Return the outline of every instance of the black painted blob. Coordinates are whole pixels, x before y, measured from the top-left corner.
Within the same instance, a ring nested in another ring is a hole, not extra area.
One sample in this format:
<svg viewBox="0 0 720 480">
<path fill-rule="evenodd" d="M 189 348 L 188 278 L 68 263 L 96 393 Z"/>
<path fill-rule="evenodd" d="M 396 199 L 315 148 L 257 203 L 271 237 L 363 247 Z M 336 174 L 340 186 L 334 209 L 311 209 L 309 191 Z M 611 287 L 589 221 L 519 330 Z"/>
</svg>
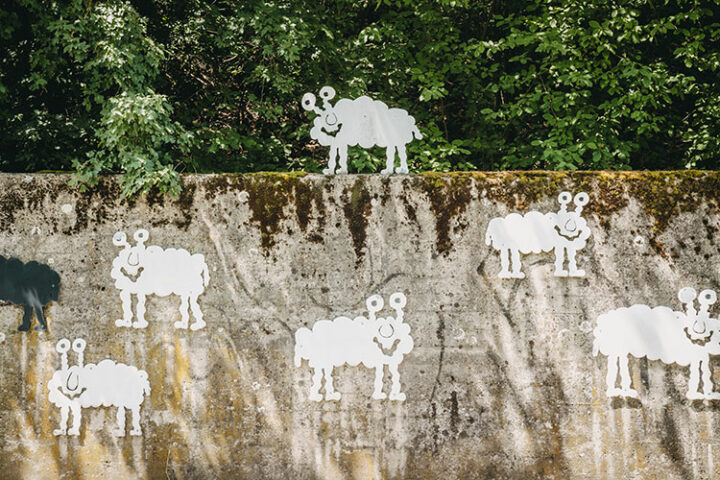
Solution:
<svg viewBox="0 0 720 480">
<path fill-rule="evenodd" d="M 60 275 L 48 266 L 35 261 L 31 261 L 25 264 L 17 258 L 8 259 L 0 255 L 0 301 L 6 301 L 23 307 L 24 311 L 21 325 L 17 330 L 28 331 L 31 325 L 32 312 L 35 312 L 38 322 L 35 330 L 45 330 L 47 326 L 44 315 L 43 309 L 50 301 L 59 301 L 60 283 Z"/>
</svg>

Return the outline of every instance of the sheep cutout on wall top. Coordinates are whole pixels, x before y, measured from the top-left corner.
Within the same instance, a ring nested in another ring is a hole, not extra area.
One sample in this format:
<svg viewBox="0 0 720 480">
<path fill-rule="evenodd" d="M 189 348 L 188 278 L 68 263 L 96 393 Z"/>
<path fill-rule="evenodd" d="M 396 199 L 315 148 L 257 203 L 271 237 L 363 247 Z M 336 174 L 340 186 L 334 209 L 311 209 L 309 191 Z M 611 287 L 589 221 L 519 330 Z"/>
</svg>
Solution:
<svg viewBox="0 0 720 480">
<path fill-rule="evenodd" d="M 520 254 L 548 252 L 555 251 L 555 268 L 554 275 L 560 277 L 585 277 L 585 271 L 577 268 L 576 255 L 586 244 L 591 232 L 585 219 L 580 216 L 583 208 L 589 201 L 589 195 L 583 191 L 574 197 L 575 211 L 568 211 L 567 206 L 573 198 L 569 192 L 562 192 L 558 199 L 561 206 L 558 212 L 550 212 L 543 214 L 537 211 L 531 211 L 523 215 L 513 213 L 503 217 L 493 218 L 489 223 L 486 235 L 486 244 L 500 251 L 501 269 L 498 277 L 522 279 L 526 276 L 521 270 Z M 568 260 L 568 270 L 564 268 L 566 255 Z"/>
<path fill-rule="evenodd" d="M 411 351 L 414 344 L 410 332 L 410 326 L 404 322 L 403 308 L 406 304 L 406 296 L 400 292 L 390 295 L 390 305 L 396 312 L 396 317 L 389 316 L 376 318 L 376 313 L 382 310 L 384 303 L 380 295 L 372 295 L 366 302 L 370 318 L 360 316 L 353 319 L 342 316 L 331 321 L 323 320 L 314 323 L 312 330 L 302 327 L 295 333 L 295 366 L 300 367 L 303 359 L 308 360 L 309 365 L 313 370 L 312 384 L 309 398 L 314 401 L 320 401 L 323 397 L 320 393 L 323 376 L 325 380 L 325 400 L 340 400 L 341 394 L 334 390 L 332 374 L 334 367 L 345 365 L 356 366 L 360 363 L 371 369 L 375 369 L 374 391 L 371 398 L 384 399 L 388 397 L 383 391 L 384 370 L 387 365 L 392 377 L 392 383 L 389 398 L 393 400 L 404 401 L 406 397 L 401 391 L 400 377 L 398 367 L 405 355 Z"/>
<path fill-rule="evenodd" d="M 639 304 L 610 311 L 599 316 L 594 333 L 593 355 L 600 353 L 607 356 L 606 394 L 610 397 L 638 397 L 637 391 L 631 388 L 631 379 L 628 367 L 629 355 L 639 358 L 646 357 L 650 360 L 660 360 L 667 364 L 675 363 L 681 366 L 690 366 L 689 386 L 686 395 L 687 399 L 720 399 L 720 393 L 713 391 L 712 374 L 709 363 L 709 355 L 720 355 L 720 320 L 710 317 L 708 311 L 710 306 L 716 302 L 716 293 L 711 290 L 703 290 L 699 295 L 700 311 L 695 310 L 696 291 L 687 287 L 679 290 L 678 299 L 687 306 L 685 312 L 676 311 L 664 306 L 651 307 Z M 615 387 L 619 366 L 620 388 Z M 702 394 L 699 390 L 701 378 L 703 383 Z"/>
<path fill-rule="evenodd" d="M 78 354 L 78 365 L 68 366 L 67 353 L 71 346 L 69 340 L 63 339 L 56 344 L 56 349 L 61 355 L 61 369 L 56 371 L 48 384 L 50 402 L 61 409 L 60 429 L 54 430 L 54 435 L 79 435 L 82 413 L 82 408 L 97 407 L 117 407 L 117 430 L 113 433 L 117 436 L 125 436 L 125 409 L 132 411 L 132 424 L 131 435 L 138 436 L 142 434 L 140 423 L 140 408 L 145 396 L 150 394 L 150 387 L 147 373 L 143 370 L 107 359 L 95 364 L 83 365 L 83 354 L 86 344 L 84 339 L 76 339 L 72 344 L 72 350 Z M 68 416 L 71 410 L 73 415 L 72 427 L 67 431 Z"/>
<path fill-rule="evenodd" d="M 348 173 L 347 162 L 347 147 L 359 145 L 365 150 L 376 146 L 386 148 L 386 168 L 380 172 L 384 174 L 396 173 L 408 173 L 406 146 L 414 138 L 423 139 L 413 119 L 406 110 L 388 107 L 385 103 L 363 95 L 353 100 L 344 98 L 337 101 L 334 107 L 330 102 L 335 96 L 335 91 L 332 87 L 326 86 L 320 90 L 319 94 L 323 102 L 323 108 L 316 107 L 316 96 L 307 92 L 302 98 L 302 107 L 307 111 L 313 110 L 316 114 L 310 134 L 312 138 L 318 141 L 321 145 L 330 147 L 328 168 L 323 170 L 324 174 Z M 394 168 L 396 151 L 401 163 L 400 167 Z M 336 159 L 339 155 L 340 168 L 336 171 Z"/>
<path fill-rule="evenodd" d="M 203 328 L 206 324 L 203 320 L 203 315 L 198 303 L 198 298 L 204 291 L 209 282 L 208 267 L 202 254 L 190 254 L 187 250 L 170 248 L 164 249 L 158 246 L 144 246 L 150 234 L 146 229 L 140 229 L 133 235 L 137 243 L 134 247 L 128 243 L 124 232 L 117 232 L 113 237 L 113 244 L 123 248 L 113 261 L 111 275 L 115 282 L 115 286 L 121 291 L 120 296 L 122 301 L 123 319 L 114 322 L 118 326 L 144 328 L 148 325 L 145 319 L 145 302 L 148 295 L 154 294 L 162 297 L 174 294 L 179 296 L 181 301 L 179 309 L 182 319 L 173 325 L 177 328 L 188 328 L 189 319 L 188 306 L 192 312 L 195 320 L 189 327 L 192 331 Z M 137 295 L 137 320 L 132 323 L 132 294 Z"/>
<path fill-rule="evenodd" d="M 45 330 L 47 326 L 43 310 L 46 305 L 52 301 L 59 301 L 60 275 L 48 266 L 31 260 L 25 264 L 20 260 L 16 258 L 7 259 L 0 254 L 0 301 L 6 301 L 23 307 L 22 324 L 18 327 L 18 331 L 29 331 L 31 324 L 31 318 L 34 310 L 38 323 L 34 330 Z"/>
</svg>

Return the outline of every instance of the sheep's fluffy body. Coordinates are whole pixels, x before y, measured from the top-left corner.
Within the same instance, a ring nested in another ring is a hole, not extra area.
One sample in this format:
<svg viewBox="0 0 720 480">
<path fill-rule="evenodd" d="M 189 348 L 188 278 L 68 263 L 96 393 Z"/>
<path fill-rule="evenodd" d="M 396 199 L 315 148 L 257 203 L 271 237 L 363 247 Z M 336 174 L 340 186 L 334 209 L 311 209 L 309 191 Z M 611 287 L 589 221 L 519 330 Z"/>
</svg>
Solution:
<svg viewBox="0 0 720 480">
<path fill-rule="evenodd" d="M 505 249 L 516 250 L 525 254 L 546 252 L 554 249 L 557 243 L 558 234 L 551 219 L 545 214 L 536 211 L 532 211 L 523 215 L 512 213 L 504 217 L 493 218 L 489 223 L 486 236 L 486 243 L 497 250 Z"/>
<path fill-rule="evenodd" d="M 399 341 L 392 355 L 386 355 L 374 339 L 378 332 L 377 321 L 372 321 L 364 317 L 358 317 L 353 320 L 347 317 L 339 317 L 332 321 L 324 320 L 315 323 L 312 330 L 302 327 L 296 332 L 295 361 L 296 366 L 300 366 L 302 360 L 307 359 L 311 368 L 330 368 L 343 365 L 355 366 L 361 363 L 370 369 L 383 364 L 401 362 L 404 355 L 410 352 L 413 346 L 409 325 L 402 323 L 398 333 Z"/>
<path fill-rule="evenodd" d="M 406 110 L 395 108 L 390 108 L 383 102 L 364 95 L 355 99 L 341 99 L 329 110 L 324 110 L 314 121 L 314 126 L 311 132 L 311 137 L 320 141 L 321 145 L 343 145 L 354 146 L 358 145 L 366 149 L 376 146 L 381 147 L 401 147 L 409 143 L 415 138 L 423 138 L 416 126 L 415 119 Z M 325 121 L 326 116 L 334 116 L 338 120 L 333 125 L 341 125 L 334 137 L 327 134 L 321 129 L 330 127 Z"/>
<path fill-rule="evenodd" d="M 143 261 L 143 270 L 138 279 L 138 287 L 152 288 L 155 295 L 164 296 L 173 294 L 180 295 L 198 295 L 202 293 L 208 280 L 203 278 L 203 273 L 206 269 L 204 255 L 200 254 L 190 254 L 187 250 L 170 248 L 164 249 L 158 246 L 152 246 L 147 248 Z"/>
<path fill-rule="evenodd" d="M 137 408 L 142 404 L 145 394 L 150 394 L 150 387 L 147 373 L 132 366 L 117 363 L 110 359 L 106 359 L 96 364 L 88 364 L 77 369 L 79 388 L 85 389 L 78 397 L 80 404 L 83 408 L 92 407 L 108 407 L 112 406 L 130 409 Z M 50 401 L 60 407 L 65 397 L 59 388 L 63 382 L 68 381 L 68 371 L 57 371 L 50 387 Z"/>
<path fill-rule="evenodd" d="M 203 254 L 190 254 L 187 250 L 171 248 L 165 249 L 158 246 L 149 246 L 142 252 L 138 261 L 142 269 L 136 281 L 132 282 L 127 278 L 121 270 L 126 267 L 127 258 L 124 251 L 113 260 L 113 275 L 116 280 L 116 287 L 122 290 L 126 288 L 134 292 L 164 296 L 173 294 L 181 296 L 196 296 L 201 294 L 209 282 L 209 275 Z"/>
<path fill-rule="evenodd" d="M 637 358 L 646 357 L 650 360 L 660 360 L 668 364 L 675 363 L 684 366 L 706 357 L 708 353 L 705 346 L 694 344 L 688 339 L 684 329 L 687 325 L 684 319 L 685 315 L 663 306 L 651 308 L 646 305 L 634 305 L 617 309 L 600 315 L 597 320 L 597 326 L 594 330 L 594 353 L 600 352 L 604 355 L 624 357 L 629 354 Z"/>
</svg>

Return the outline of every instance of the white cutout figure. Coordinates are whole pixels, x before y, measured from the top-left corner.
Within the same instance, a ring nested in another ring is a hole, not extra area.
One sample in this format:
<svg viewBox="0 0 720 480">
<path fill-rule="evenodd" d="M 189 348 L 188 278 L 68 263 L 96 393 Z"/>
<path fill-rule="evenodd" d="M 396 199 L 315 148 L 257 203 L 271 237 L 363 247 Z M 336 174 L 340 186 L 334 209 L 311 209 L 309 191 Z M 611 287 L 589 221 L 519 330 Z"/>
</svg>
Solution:
<svg viewBox="0 0 720 480">
<path fill-rule="evenodd" d="M 695 310 L 694 303 L 697 294 L 694 289 L 687 287 L 679 290 L 678 299 L 686 305 L 686 312 L 674 311 L 668 307 L 662 306 L 651 308 L 646 305 L 634 305 L 628 308 L 624 307 L 599 315 L 594 333 L 593 355 L 600 353 L 607 356 L 606 394 L 610 397 L 638 397 L 637 391 L 631 388 L 631 379 L 628 367 L 628 355 L 638 358 L 646 357 L 650 360 L 660 360 L 667 364 L 675 363 L 681 366 L 690 366 L 689 386 L 686 395 L 687 399 L 720 399 L 720 393 L 714 392 L 709 361 L 709 355 L 720 355 L 720 320 L 709 317 L 708 308 L 718 300 L 713 290 L 703 290 L 699 295 L 700 311 Z M 620 388 L 615 388 L 619 365 Z M 701 394 L 699 390 L 701 377 L 703 385 Z"/>
<path fill-rule="evenodd" d="M 521 271 L 520 253 L 525 254 L 555 251 L 555 268 L 554 275 L 560 277 L 585 277 L 585 271 L 577 268 L 576 252 L 584 248 L 591 233 L 585 219 L 580 216 L 583 208 L 589 201 L 589 195 L 583 191 L 574 197 L 575 211 L 568 211 L 567 206 L 573 198 L 569 192 L 562 192 L 558 199 L 561 206 L 560 211 L 543 214 L 537 211 L 531 211 L 523 215 L 512 213 L 505 217 L 495 217 L 489 223 L 486 235 L 486 244 L 500 251 L 501 267 L 500 278 L 525 278 L 525 274 Z M 568 271 L 564 267 L 566 253 L 568 260 Z M 512 260 L 512 272 L 510 268 L 510 260 Z"/>
<path fill-rule="evenodd" d="M 132 411 L 132 424 L 131 435 L 138 436 L 142 434 L 140 423 L 140 407 L 146 394 L 150 395 L 150 387 L 147 373 L 143 370 L 107 359 L 97 364 L 83 365 L 83 352 L 87 343 L 82 339 L 76 339 L 72 344 L 72 348 L 78 355 L 78 365 L 68 367 L 67 353 L 71 345 L 68 339 L 62 339 L 56 344 L 56 349 L 61 355 L 61 369 L 56 371 L 48 384 L 50 402 L 61 409 L 60 429 L 54 430 L 54 435 L 78 435 L 81 422 L 82 408 L 97 407 L 117 407 L 117 430 L 113 433 L 117 436 L 125 436 L 125 409 Z M 72 427 L 67 431 L 68 416 L 71 410 L 73 415 Z"/>
<path fill-rule="evenodd" d="M 419 139 L 423 138 L 415 124 L 415 120 L 406 110 L 388 107 L 385 103 L 363 95 L 353 100 L 344 98 L 337 101 L 334 106 L 329 103 L 336 93 L 332 87 L 326 86 L 318 92 L 323 102 L 323 109 L 316 106 L 316 96 L 307 92 L 302 99 L 302 107 L 307 111 L 313 110 L 318 116 L 314 120 L 314 125 L 311 131 L 311 138 L 317 140 L 321 145 L 330 147 L 328 168 L 323 170 L 324 174 L 347 173 L 347 147 L 359 145 L 366 150 L 375 146 L 386 148 L 386 168 L 380 172 L 384 174 L 396 173 L 408 173 L 406 145 L 415 138 Z M 401 163 L 400 167 L 394 169 L 395 154 L 396 150 Z M 336 159 L 339 155 L 340 168 L 336 171 Z"/>
<path fill-rule="evenodd" d="M 382 392 L 385 365 L 387 365 L 392 376 L 392 384 L 389 398 L 393 400 L 404 401 L 406 397 L 401 391 L 400 378 L 398 367 L 405 355 L 411 351 L 414 344 L 410 332 L 410 326 L 403 322 L 404 316 L 403 308 L 406 304 L 406 296 L 400 292 L 390 295 L 390 306 L 396 311 L 397 317 L 376 318 L 375 314 L 383 309 L 384 303 L 382 297 L 378 295 L 371 296 L 366 302 L 370 318 L 360 316 L 352 320 L 347 317 L 339 317 L 332 321 L 324 320 L 316 322 L 311 330 L 303 327 L 296 331 L 295 366 L 300 367 L 303 359 L 308 360 L 309 365 L 313 370 L 313 382 L 309 398 L 314 401 L 319 401 L 323 398 L 320 392 L 323 374 L 325 379 L 325 400 L 339 400 L 342 395 L 334 390 L 332 374 L 334 367 L 344 365 L 357 366 L 360 362 L 368 368 L 375 369 L 374 391 L 372 395 L 373 399 L 384 399 L 388 396 Z"/>
<path fill-rule="evenodd" d="M 209 282 L 209 272 L 203 254 L 190 254 L 187 250 L 170 248 L 165 250 L 158 246 L 145 247 L 144 243 L 149 236 L 148 230 L 140 229 L 133 234 L 137 246 L 130 246 L 124 232 L 117 232 L 113 237 L 114 245 L 124 247 L 113 261 L 111 276 L 115 281 L 115 286 L 121 291 L 120 295 L 123 309 L 123 319 L 115 322 L 117 326 L 144 328 L 148 325 L 145 319 L 145 299 L 149 295 L 167 296 L 173 294 L 180 296 L 181 301 L 179 309 L 182 320 L 174 323 L 175 328 L 188 328 L 189 317 L 188 306 L 192 311 L 195 321 L 189 328 L 194 331 L 203 328 L 206 324 L 197 301 Z M 137 320 L 133 323 L 132 302 L 131 298 L 133 294 L 137 295 Z"/>
</svg>

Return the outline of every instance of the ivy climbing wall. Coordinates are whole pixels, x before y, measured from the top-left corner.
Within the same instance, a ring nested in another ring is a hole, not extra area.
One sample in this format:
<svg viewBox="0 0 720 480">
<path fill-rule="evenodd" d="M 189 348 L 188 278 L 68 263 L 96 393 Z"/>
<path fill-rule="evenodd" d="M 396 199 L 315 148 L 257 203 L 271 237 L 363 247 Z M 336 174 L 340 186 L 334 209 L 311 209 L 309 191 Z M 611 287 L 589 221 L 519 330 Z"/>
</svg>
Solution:
<svg viewBox="0 0 720 480">
<path fill-rule="evenodd" d="M 0 352 L 0 471 L 9 478 L 149 478 L 347 479 L 715 478 L 720 474 L 719 393 L 720 309 L 709 292 L 720 286 L 720 257 L 716 246 L 720 224 L 720 174 L 693 172 L 565 173 L 511 172 L 380 176 L 279 174 L 185 176 L 183 193 L 175 198 L 152 194 L 130 201 L 121 199 L 115 177 L 107 177 L 85 193 L 69 185 L 65 175 L 0 175 L 0 188 Z"/>
</svg>

